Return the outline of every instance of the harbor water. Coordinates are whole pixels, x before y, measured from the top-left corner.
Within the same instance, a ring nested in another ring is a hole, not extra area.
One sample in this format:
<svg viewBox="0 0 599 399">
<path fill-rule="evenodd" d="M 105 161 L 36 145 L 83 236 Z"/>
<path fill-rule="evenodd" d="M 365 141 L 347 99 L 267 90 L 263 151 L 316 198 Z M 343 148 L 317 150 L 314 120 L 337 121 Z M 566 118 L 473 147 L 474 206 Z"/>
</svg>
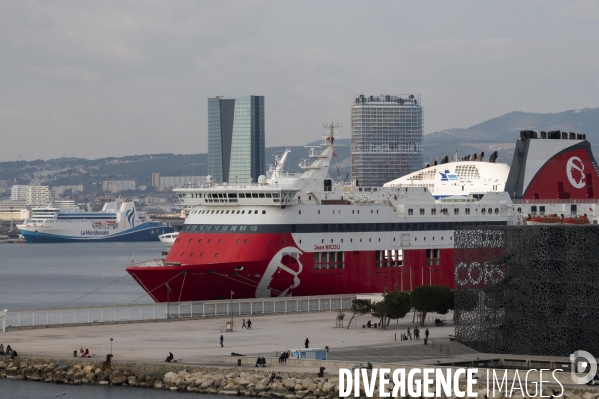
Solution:
<svg viewBox="0 0 599 399">
<path fill-rule="evenodd" d="M 164 247 L 159 241 L 154 242 L 122 243 L 76 243 L 54 244 L 0 244 L 0 309 L 14 309 L 48 307 L 101 305 L 139 303 L 152 303 L 153 301 L 125 270 L 126 266 L 134 262 L 161 258 Z"/>
<path fill-rule="evenodd" d="M 149 303 L 153 301 L 125 271 L 125 267 L 132 262 L 160 258 L 164 247 L 160 242 L 128 243 L 18 244 L 0 244 L 0 309 L 8 309 L 71 306 L 78 306 L 137 303 Z M 179 397 L 185 393 L 143 388 L 112 386 L 69 385 L 49 384 L 40 382 L 0 379 L 0 399 L 7 398 L 18 399 L 62 397 L 67 398 L 120 398 L 145 399 Z M 217 395 L 202 395 L 203 398 L 214 399 Z M 0 343 L 10 344 L 4 340 L 0 332 Z"/>
<path fill-rule="evenodd" d="M 51 384 L 41 382 L 0 379 L 0 399 L 23 399 L 46 398 L 54 398 L 59 397 L 67 399 L 78 399 L 82 398 L 95 399 L 113 398 L 116 399 L 144 399 L 175 398 L 188 397 L 190 394 L 148 388 L 113 386 L 83 385 L 73 385 Z M 193 396 L 205 399 L 211 399 L 222 398 L 222 396 L 206 394 L 198 395 Z"/>
</svg>

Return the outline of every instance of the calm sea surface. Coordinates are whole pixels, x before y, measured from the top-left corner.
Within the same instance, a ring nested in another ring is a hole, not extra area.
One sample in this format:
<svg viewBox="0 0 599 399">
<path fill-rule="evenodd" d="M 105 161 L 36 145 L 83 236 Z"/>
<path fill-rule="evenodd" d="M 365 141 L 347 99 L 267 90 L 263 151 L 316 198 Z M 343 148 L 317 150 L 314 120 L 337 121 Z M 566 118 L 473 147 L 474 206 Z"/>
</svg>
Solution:
<svg viewBox="0 0 599 399">
<path fill-rule="evenodd" d="M 71 302 L 68 306 L 80 306 L 137 303 L 153 303 L 150 298 L 126 272 L 125 268 L 134 258 L 136 262 L 162 257 L 161 252 L 164 248 L 160 242 L 149 242 L 145 243 L 102 243 L 54 244 L 0 244 L 0 309 L 9 309 L 43 307 L 59 307 Z M 103 398 L 178 398 L 190 396 L 184 393 L 158 390 L 147 388 L 48 384 L 39 382 L 0 379 L 0 398 L 49 398 L 53 397 L 98 399 Z M 215 399 L 217 395 L 201 395 L 202 398 Z"/>
<path fill-rule="evenodd" d="M 10 309 L 44 307 L 104 305 L 110 304 L 149 303 L 153 302 L 141 287 L 126 273 L 125 268 L 133 259 L 137 262 L 164 257 L 160 254 L 165 247 L 159 242 L 144 242 L 140 243 L 89 243 L 53 244 L 0 244 L 0 309 Z"/>
<path fill-rule="evenodd" d="M 160 390 L 149 388 L 110 386 L 69 385 L 42 383 L 44 382 L 23 381 L 0 379 L 0 399 L 8 398 L 13 399 L 54 398 L 58 397 L 74 399 L 88 398 L 91 399 L 110 398 L 119 399 L 124 398 L 139 399 L 170 398 L 168 399 L 194 397 L 204 399 L 210 399 L 223 398 L 223 396 L 203 394 L 191 394 L 183 392 L 175 392 Z"/>
</svg>

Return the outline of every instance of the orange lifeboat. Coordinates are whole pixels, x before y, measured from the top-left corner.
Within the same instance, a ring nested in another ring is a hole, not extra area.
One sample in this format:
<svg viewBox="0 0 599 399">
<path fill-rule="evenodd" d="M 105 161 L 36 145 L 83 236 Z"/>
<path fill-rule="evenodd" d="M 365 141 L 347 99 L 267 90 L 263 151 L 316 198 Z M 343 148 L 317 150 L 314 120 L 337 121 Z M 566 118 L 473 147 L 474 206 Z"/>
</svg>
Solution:
<svg viewBox="0 0 599 399">
<path fill-rule="evenodd" d="M 116 220 L 107 220 L 106 223 L 106 225 L 116 225 L 117 221 L 116 223 Z"/>
<path fill-rule="evenodd" d="M 577 217 L 564 218 L 563 221 L 564 224 L 579 225 L 585 225 L 590 224 L 590 222 L 586 215 L 580 215 Z"/>
<path fill-rule="evenodd" d="M 95 226 L 101 226 L 102 224 L 102 222 L 100 221 L 94 221 L 93 224 Z"/>
<path fill-rule="evenodd" d="M 549 214 L 551 215 L 541 216 L 530 216 L 525 219 L 526 224 L 529 225 L 550 225 L 557 224 L 561 223 L 562 220 L 558 215 L 554 214 Z"/>
</svg>

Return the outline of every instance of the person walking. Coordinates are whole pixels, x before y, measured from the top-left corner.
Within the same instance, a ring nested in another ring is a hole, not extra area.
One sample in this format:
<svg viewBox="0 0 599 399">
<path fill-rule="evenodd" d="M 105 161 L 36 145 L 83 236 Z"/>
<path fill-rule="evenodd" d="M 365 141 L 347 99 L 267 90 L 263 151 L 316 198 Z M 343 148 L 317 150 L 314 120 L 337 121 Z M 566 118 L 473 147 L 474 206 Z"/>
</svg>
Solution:
<svg viewBox="0 0 599 399">
<path fill-rule="evenodd" d="M 247 321 L 246 329 L 252 329 L 251 325 L 252 325 L 251 321 L 249 318 Z"/>
<path fill-rule="evenodd" d="M 425 337 L 428 341 L 429 333 L 428 327 L 425 331 Z"/>
<path fill-rule="evenodd" d="M 246 328 L 247 329 L 245 318 L 244 320 L 243 318 L 242 329 Z"/>
<path fill-rule="evenodd" d="M 305 343 L 305 348 L 309 348 L 309 340 L 310 339 L 306 338 Z"/>
<path fill-rule="evenodd" d="M 410 331 L 410 328 L 408 328 L 407 333 L 408 340 L 409 339 L 411 340 L 412 339 L 412 335 Z"/>
<path fill-rule="evenodd" d="M 415 327 L 414 330 L 414 338 L 415 340 L 419 340 L 419 331 L 418 327 Z"/>
<path fill-rule="evenodd" d="M 224 347 L 223 341 L 224 341 L 223 335 L 220 336 L 220 341 L 221 347 Z"/>
</svg>

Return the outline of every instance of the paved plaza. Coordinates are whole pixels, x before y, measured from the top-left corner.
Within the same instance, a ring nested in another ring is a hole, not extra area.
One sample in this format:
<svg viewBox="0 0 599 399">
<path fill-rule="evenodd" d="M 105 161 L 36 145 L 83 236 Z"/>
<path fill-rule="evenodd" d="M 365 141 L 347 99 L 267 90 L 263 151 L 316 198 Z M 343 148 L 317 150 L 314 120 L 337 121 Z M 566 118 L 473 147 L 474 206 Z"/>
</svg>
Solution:
<svg viewBox="0 0 599 399">
<path fill-rule="evenodd" d="M 241 318 L 235 318 L 236 332 L 222 333 L 221 329 L 230 318 L 209 318 L 197 320 L 117 324 L 71 327 L 33 329 L 0 333 L 0 342 L 16 348 L 21 355 L 60 358 L 71 357 L 75 349 L 87 347 L 101 359 L 111 351 L 110 338 L 112 338 L 113 361 L 161 363 L 170 351 L 184 364 L 203 365 L 220 365 L 220 356 L 233 352 L 256 356 L 272 357 L 279 350 L 303 348 L 305 339 L 309 338 L 311 348 L 330 348 L 329 358 L 333 360 L 384 362 L 406 362 L 415 363 L 447 356 L 447 347 L 451 356 L 477 352 L 449 340 L 449 334 L 453 334 L 454 328 L 450 320 L 445 327 L 436 327 L 432 322 L 421 328 L 421 340 L 399 341 L 402 332 L 414 328 L 413 315 L 409 314 L 398 322 L 392 321 L 388 330 L 361 327 L 335 328 L 336 312 L 311 313 L 252 316 L 252 330 L 241 329 Z M 426 347 L 423 340 L 425 328 L 429 329 L 431 342 Z M 368 320 L 374 321 L 373 317 L 366 316 L 354 319 L 359 323 Z M 220 347 L 219 339 L 222 334 L 224 338 L 224 348 Z M 445 317 L 451 320 L 451 313 Z M 347 315 L 345 321 L 350 321 Z"/>
</svg>

